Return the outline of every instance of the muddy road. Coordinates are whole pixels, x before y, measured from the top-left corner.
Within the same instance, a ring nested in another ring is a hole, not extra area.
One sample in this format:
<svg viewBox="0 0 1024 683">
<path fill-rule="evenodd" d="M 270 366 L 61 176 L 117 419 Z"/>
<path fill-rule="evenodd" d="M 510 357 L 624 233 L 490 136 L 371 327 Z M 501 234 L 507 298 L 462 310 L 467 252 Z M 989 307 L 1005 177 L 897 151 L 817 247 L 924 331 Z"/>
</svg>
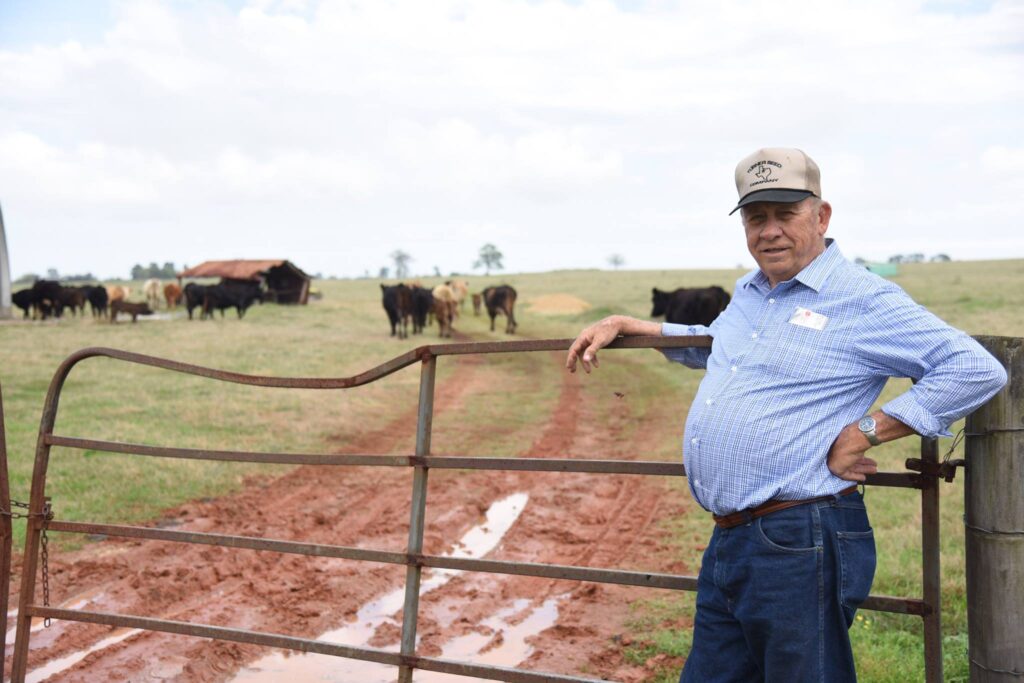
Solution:
<svg viewBox="0 0 1024 683">
<path fill-rule="evenodd" d="M 53 605 L 221 625 L 398 650 L 405 567 L 171 543 L 107 540 L 50 559 Z M 665 482 L 654 477 L 522 472 L 431 471 L 424 551 L 518 561 L 684 573 L 695 571 L 676 560 L 657 521 L 686 510 L 691 502 L 667 490 Z M 618 586 L 488 574 L 426 571 L 420 606 L 420 654 L 630 682 L 650 680 L 655 662 L 631 664 L 624 657 L 623 642 L 629 643 L 630 603 L 657 596 L 655 591 Z M 403 468 L 299 467 L 276 479 L 254 479 L 235 495 L 184 504 L 167 512 L 157 524 L 181 529 L 276 538 L 404 552 L 408 530 L 411 472 Z M 394 680 L 396 668 L 378 669 L 319 655 L 287 654 L 263 647 L 57 621 L 32 633 L 28 680 L 75 681 L 218 681 L 329 680 L 365 683 Z M 532 429 L 527 457 L 564 457 L 568 453 L 628 459 L 666 437 L 666 414 L 634 414 L 629 401 L 610 397 L 599 409 L 583 396 L 583 377 L 562 373 L 558 406 L 546 423 Z M 456 356 L 453 375 L 437 385 L 436 412 L 456 410 L 495 378 L 484 357 Z M 416 424 L 413 409 L 375 431 L 336 443 L 335 452 L 385 453 L 410 435 Z M 416 672 L 415 681 L 466 681 L 471 679 Z M 486 426 L 466 425 L 486 439 Z M 628 423 L 631 440 L 620 438 Z"/>
</svg>

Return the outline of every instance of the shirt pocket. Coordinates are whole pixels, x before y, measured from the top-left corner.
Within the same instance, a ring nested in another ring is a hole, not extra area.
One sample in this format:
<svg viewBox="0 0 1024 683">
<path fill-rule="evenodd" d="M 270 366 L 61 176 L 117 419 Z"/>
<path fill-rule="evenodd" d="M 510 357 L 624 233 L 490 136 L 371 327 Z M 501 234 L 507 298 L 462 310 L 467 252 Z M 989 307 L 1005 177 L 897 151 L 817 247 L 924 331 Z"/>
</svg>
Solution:
<svg viewBox="0 0 1024 683">
<path fill-rule="evenodd" d="M 850 345 L 848 336 L 837 330 L 818 330 L 783 322 L 776 331 L 774 343 L 767 345 L 761 360 L 764 368 L 769 374 L 803 380 L 809 380 L 846 375 L 856 367 L 856 358 Z"/>
</svg>

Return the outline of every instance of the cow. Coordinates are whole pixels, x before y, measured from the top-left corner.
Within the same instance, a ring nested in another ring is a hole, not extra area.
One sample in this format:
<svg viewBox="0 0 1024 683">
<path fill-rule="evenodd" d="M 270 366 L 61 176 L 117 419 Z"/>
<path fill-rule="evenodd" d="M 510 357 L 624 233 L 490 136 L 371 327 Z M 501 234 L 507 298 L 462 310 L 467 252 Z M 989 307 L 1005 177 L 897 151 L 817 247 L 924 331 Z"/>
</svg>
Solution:
<svg viewBox="0 0 1024 683">
<path fill-rule="evenodd" d="M 464 310 L 465 306 L 465 301 L 469 292 L 469 283 L 465 280 L 449 280 L 444 283 L 450 287 L 451 287 L 458 308 L 456 311 L 456 317 L 458 314 L 458 309 L 459 309 Z"/>
<path fill-rule="evenodd" d="M 164 286 L 163 290 L 167 308 L 171 310 L 175 309 L 179 302 L 181 301 L 183 293 L 182 288 L 177 284 L 172 282 Z"/>
<path fill-rule="evenodd" d="M 483 301 L 486 306 L 491 323 L 491 332 L 495 331 L 495 318 L 499 312 L 507 316 L 506 334 L 514 334 L 517 325 L 514 315 L 514 307 L 517 296 L 516 290 L 508 285 L 487 287 L 482 293 Z"/>
<path fill-rule="evenodd" d="M 262 293 L 258 282 L 246 283 L 232 283 L 222 282 L 216 285 L 206 287 L 203 301 L 202 318 L 208 317 L 212 318 L 214 309 L 220 310 L 223 318 L 225 309 L 235 307 L 239 319 L 243 318 L 247 309 L 257 300 L 262 301 Z"/>
<path fill-rule="evenodd" d="M 81 288 L 75 287 L 68 287 L 62 286 L 59 293 L 60 304 L 62 308 L 68 308 L 76 318 L 80 309 L 84 313 L 86 301 L 86 293 Z"/>
<path fill-rule="evenodd" d="M 446 284 L 442 284 L 435 287 L 432 292 L 433 302 L 433 311 L 438 323 L 440 337 L 451 337 L 453 329 L 452 326 L 457 310 L 457 306 L 456 295 L 450 286 Z"/>
<path fill-rule="evenodd" d="M 12 294 L 12 303 L 19 308 L 23 310 L 23 318 L 29 318 L 35 307 L 37 299 L 35 290 L 32 288 L 27 288 L 18 291 Z"/>
<path fill-rule="evenodd" d="M 198 307 L 202 310 L 206 290 L 206 286 L 195 284 L 197 283 L 189 283 L 184 286 L 183 293 L 184 297 L 189 319 L 193 320 L 193 310 Z"/>
<path fill-rule="evenodd" d="M 109 303 L 113 303 L 115 301 L 126 301 L 130 295 L 132 289 L 126 286 L 110 285 L 106 287 Z"/>
<path fill-rule="evenodd" d="M 148 303 L 132 303 L 122 300 L 117 300 L 110 303 L 110 320 L 112 324 L 116 324 L 118 314 L 122 312 L 132 315 L 132 322 L 135 323 L 139 315 L 151 315 L 153 312 L 148 305 Z"/>
<path fill-rule="evenodd" d="M 143 294 L 145 299 L 155 311 L 158 306 L 160 295 L 160 280 L 153 278 L 146 280 L 143 286 Z"/>
<path fill-rule="evenodd" d="M 91 308 L 93 317 L 106 317 L 108 310 L 108 303 L 109 297 L 107 289 L 103 286 L 86 286 L 86 296 Z"/>
<path fill-rule="evenodd" d="M 474 316 L 480 316 L 482 303 L 482 294 L 478 293 L 474 293 L 472 296 L 472 301 Z"/>
<path fill-rule="evenodd" d="M 672 323 L 709 326 L 726 307 L 730 300 L 730 295 L 719 285 L 705 288 L 679 288 L 671 292 L 662 291 L 656 288 L 652 288 L 652 317 L 664 315 L 667 322 Z"/>
<path fill-rule="evenodd" d="M 63 311 L 63 288 L 58 281 L 51 280 L 37 280 L 33 285 L 32 289 L 35 297 L 34 305 L 41 318 L 46 320 L 51 314 L 60 319 Z"/>
<path fill-rule="evenodd" d="M 428 314 L 432 311 L 434 304 L 434 300 L 431 290 L 417 286 L 411 288 L 413 332 L 415 334 L 422 333 L 427 322 Z"/>
<path fill-rule="evenodd" d="M 405 339 L 408 335 L 408 321 L 412 311 L 412 294 L 409 288 L 404 284 L 388 286 L 381 283 L 382 297 L 382 304 L 388 317 L 391 327 L 391 336 L 396 336 L 396 332 L 399 339 Z"/>
</svg>

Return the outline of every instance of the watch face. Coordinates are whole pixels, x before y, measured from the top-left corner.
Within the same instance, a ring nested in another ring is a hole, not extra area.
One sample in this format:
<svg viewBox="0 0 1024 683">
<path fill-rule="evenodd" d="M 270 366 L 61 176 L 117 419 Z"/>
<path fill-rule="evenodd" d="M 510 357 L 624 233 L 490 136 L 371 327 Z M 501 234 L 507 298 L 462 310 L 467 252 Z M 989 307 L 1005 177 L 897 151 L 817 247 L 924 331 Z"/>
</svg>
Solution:
<svg viewBox="0 0 1024 683">
<path fill-rule="evenodd" d="M 861 418 L 858 424 L 860 430 L 865 432 L 874 431 L 876 426 L 876 422 L 874 418 L 870 416 L 866 416 Z"/>
</svg>

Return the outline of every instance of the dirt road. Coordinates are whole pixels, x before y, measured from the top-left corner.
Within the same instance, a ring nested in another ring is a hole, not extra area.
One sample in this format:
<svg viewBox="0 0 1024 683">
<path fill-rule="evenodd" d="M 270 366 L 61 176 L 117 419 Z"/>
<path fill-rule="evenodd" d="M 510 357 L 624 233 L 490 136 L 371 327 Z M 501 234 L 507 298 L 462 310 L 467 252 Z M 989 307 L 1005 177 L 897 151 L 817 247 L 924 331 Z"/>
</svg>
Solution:
<svg viewBox="0 0 1024 683">
<path fill-rule="evenodd" d="M 404 567 L 167 543 L 110 540 L 50 560 L 54 603 L 76 608 L 151 616 L 309 637 L 352 625 L 365 606 L 404 586 Z M 513 496 L 525 502 L 489 557 L 520 561 L 689 573 L 671 554 L 657 520 L 679 513 L 689 502 L 667 494 L 664 482 L 648 477 L 545 473 L 432 471 L 429 491 L 425 553 L 451 553 L 471 529 L 488 529 L 487 510 Z M 466 573 L 443 577 L 442 584 L 421 598 L 420 654 L 448 656 L 464 645 L 478 662 L 491 651 L 502 665 L 625 681 L 649 681 L 651 668 L 624 661 L 622 641 L 629 638 L 630 603 L 655 596 L 651 590 L 524 577 Z M 167 512 L 160 524 L 184 529 L 403 551 L 407 539 L 411 473 L 405 469 L 300 467 L 274 480 L 253 479 L 241 492 L 223 498 L 189 503 Z M 55 621 L 52 627 L 33 633 L 29 670 L 39 679 L 49 664 L 53 681 L 243 681 L 266 665 L 269 648 Z M 557 410 L 534 435 L 526 457 L 563 457 L 567 452 L 630 459 L 649 445 L 643 439 L 664 439 L 665 429 L 630 429 L 637 437 L 627 444 L 620 437 L 627 423 L 663 421 L 666 415 L 632 413 L 629 401 L 612 398 L 601 409 L 601 428 L 595 429 L 597 406 L 582 397 L 581 378 L 563 373 Z M 456 410 L 495 378 L 483 357 L 457 357 L 453 376 L 437 386 L 436 411 Z M 415 413 L 401 414 L 379 430 L 337 443 L 336 452 L 385 453 L 413 432 Z M 397 649 L 400 615 L 382 615 L 367 641 L 370 646 Z M 301 666 L 302 655 L 278 659 L 276 666 Z M 466 426 L 486 438 L 486 426 Z M 340 675 L 332 680 L 363 680 Z"/>
</svg>

